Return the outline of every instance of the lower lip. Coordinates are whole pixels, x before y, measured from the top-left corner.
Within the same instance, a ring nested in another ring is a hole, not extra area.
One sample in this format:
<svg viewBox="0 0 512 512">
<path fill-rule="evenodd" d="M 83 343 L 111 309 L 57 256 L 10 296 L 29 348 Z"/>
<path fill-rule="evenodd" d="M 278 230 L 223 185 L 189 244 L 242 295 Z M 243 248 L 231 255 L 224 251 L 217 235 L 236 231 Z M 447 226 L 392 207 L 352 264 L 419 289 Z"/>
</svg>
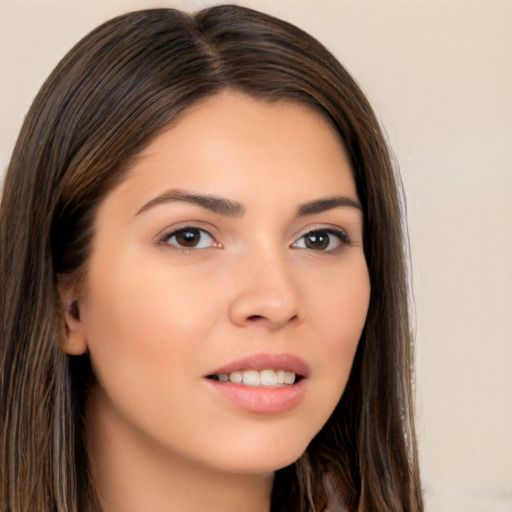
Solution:
<svg viewBox="0 0 512 512">
<path fill-rule="evenodd" d="M 277 414 L 286 412 L 291 410 L 298 406 L 303 399 L 306 392 L 306 379 L 302 379 L 295 384 L 279 387 L 258 387 L 228 382 L 224 382 L 208 379 L 208 381 L 214 388 L 218 392 L 229 399 L 236 405 L 249 412 L 260 414 Z"/>
</svg>

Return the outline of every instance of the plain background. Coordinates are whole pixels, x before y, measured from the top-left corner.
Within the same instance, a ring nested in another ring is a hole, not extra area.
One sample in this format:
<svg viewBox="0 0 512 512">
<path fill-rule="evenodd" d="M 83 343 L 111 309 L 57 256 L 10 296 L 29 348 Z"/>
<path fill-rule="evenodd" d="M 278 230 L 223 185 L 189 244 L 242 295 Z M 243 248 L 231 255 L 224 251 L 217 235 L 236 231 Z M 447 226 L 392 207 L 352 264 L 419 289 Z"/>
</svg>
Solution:
<svg viewBox="0 0 512 512">
<path fill-rule="evenodd" d="M 512 1 L 508 0 L 407 0 L 244 0 L 235 3 L 269 12 L 303 27 L 330 48 L 360 83 L 381 119 L 400 165 L 407 199 L 412 258 L 417 344 L 417 410 L 422 474 L 428 512 L 512 512 Z M 0 0 L 0 170 L 3 174 L 26 111 L 46 76 L 70 47 L 99 23 L 125 11 L 154 6 L 172 6 L 192 10 L 219 2 L 204 1 L 80 0 L 71 1 L 39 0 Z"/>
</svg>

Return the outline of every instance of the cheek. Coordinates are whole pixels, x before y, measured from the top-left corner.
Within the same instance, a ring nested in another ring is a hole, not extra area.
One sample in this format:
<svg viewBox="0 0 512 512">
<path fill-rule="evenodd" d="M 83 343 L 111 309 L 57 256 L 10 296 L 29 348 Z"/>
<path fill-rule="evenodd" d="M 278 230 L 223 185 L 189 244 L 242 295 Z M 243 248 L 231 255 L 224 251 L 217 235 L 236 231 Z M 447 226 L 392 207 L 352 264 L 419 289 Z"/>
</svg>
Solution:
<svg viewBox="0 0 512 512">
<path fill-rule="evenodd" d="M 106 276 L 104 272 L 91 276 L 89 290 L 91 299 L 86 305 L 83 317 L 88 347 L 99 381 L 109 385 L 119 383 L 134 390 L 144 388 L 145 384 L 159 380 L 170 384 L 173 377 L 197 369 L 198 355 L 201 351 L 199 346 L 215 320 L 218 301 L 203 299 L 209 292 L 199 279 L 195 282 L 180 283 L 180 277 L 152 269 L 129 271 L 120 267 Z M 201 308 L 197 307 L 199 296 L 203 298 Z"/>
<path fill-rule="evenodd" d="M 341 268 L 337 273 L 333 273 L 318 286 L 311 287 L 309 294 L 312 298 L 309 307 L 314 317 L 319 318 L 319 327 L 328 339 L 336 346 L 340 346 L 355 340 L 356 344 L 364 326 L 368 309 L 370 296 L 370 284 L 368 270 L 362 254 L 360 258 L 355 258 L 351 264 Z M 340 343 L 344 339 L 346 343 Z"/>
<path fill-rule="evenodd" d="M 338 293 L 334 290 L 330 301 L 325 306 L 325 325 L 334 350 L 354 352 L 365 324 L 368 309 L 370 294 L 370 287 L 366 272 L 362 274 L 361 279 L 354 278 L 352 283 L 345 283 L 343 293 Z"/>
<path fill-rule="evenodd" d="M 318 367 L 325 378 L 322 379 L 323 395 L 328 400 L 332 400 L 337 403 L 343 392 L 350 372 L 355 354 L 366 319 L 370 296 L 370 286 L 368 273 L 366 265 L 361 264 L 353 268 L 352 272 L 345 274 L 338 279 L 332 279 L 326 283 L 322 293 L 318 293 L 314 296 L 310 309 L 317 320 L 315 324 L 318 335 L 316 349 L 321 356 Z"/>
<path fill-rule="evenodd" d="M 212 293 L 212 283 L 197 274 L 172 271 L 168 265 L 148 265 L 142 262 L 138 265 L 137 261 L 128 265 L 119 265 L 115 270 L 92 273 L 88 289 L 91 300 L 86 303 L 86 322 L 91 330 L 102 331 L 113 330 L 119 332 L 119 336 L 111 336 L 111 343 L 126 343 L 122 340 L 137 339 L 144 345 L 152 339 L 169 341 L 173 339 L 179 340 L 183 334 L 205 326 L 208 321 L 209 309 L 216 305 L 209 297 Z M 167 344 L 158 342 L 163 350 Z M 200 315 L 204 322 L 196 321 Z M 201 301 L 201 308 L 196 307 Z"/>
<path fill-rule="evenodd" d="M 83 318 L 91 360 L 99 385 L 108 398 L 108 403 L 117 416 L 138 427 L 141 432 L 150 432 L 159 439 L 167 439 L 169 435 L 178 436 L 190 431 L 190 424 L 182 425 L 183 419 L 199 417 L 201 403 L 196 400 L 190 400 L 190 396 L 199 396 L 201 379 L 204 365 L 201 360 L 205 352 L 204 345 L 218 315 L 218 301 L 210 300 L 201 302 L 202 306 L 198 309 L 199 297 L 209 293 L 201 280 L 194 282 L 179 277 L 154 266 L 137 271 L 129 271 L 121 266 L 108 276 L 91 274 L 89 291 L 94 300 L 88 303 Z"/>
</svg>

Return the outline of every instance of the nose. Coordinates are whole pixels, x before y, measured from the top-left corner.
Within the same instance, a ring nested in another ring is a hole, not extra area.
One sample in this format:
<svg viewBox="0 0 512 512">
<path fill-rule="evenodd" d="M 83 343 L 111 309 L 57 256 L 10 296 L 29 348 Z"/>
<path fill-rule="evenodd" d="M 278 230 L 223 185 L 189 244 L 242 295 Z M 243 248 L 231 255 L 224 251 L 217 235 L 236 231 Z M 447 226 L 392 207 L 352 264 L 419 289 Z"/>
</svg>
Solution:
<svg viewBox="0 0 512 512">
<path fill-rule="evenodd" d="M 288 325 L 297 325 L 303 322 L 305 315 L 304 308 L 298 288 L 285 261 L 279 258 L 261 259 L 242 266 L 236 280 L 236 292 L 232 300 L 229 313 L 232 322 L 239 327 L 248 327 L 252 325 L 261 325 L 270 330 L 278 330 Z"/>
</svg>

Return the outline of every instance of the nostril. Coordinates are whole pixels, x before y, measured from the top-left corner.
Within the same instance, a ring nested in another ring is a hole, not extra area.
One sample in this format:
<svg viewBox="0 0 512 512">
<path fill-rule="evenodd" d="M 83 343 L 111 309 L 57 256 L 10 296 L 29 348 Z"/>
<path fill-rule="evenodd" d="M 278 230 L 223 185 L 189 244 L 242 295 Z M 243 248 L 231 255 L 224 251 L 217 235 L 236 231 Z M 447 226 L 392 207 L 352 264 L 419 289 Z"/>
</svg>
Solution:
<svg viewBox="0 0 512 512">
<path fill-rule="evenodd" d="M 256 315 L 258 314 L 254 315 L 248 316 L 246 320 L 253 323 L 263 322 L 269 320 L 265 315 Z M 287 322 L 294 323 L 299 319 L 298 315 L 294 315 L 290 318 L 289 318 Z"/>
<path fill-rule="evenodd" d="M 300 315 L 292 315 L 294 316 L 290 317 L 287 323 L 290 325 L 296 326 L 300 324 L 302 322 L 301 317 Z"/>
</svg>

